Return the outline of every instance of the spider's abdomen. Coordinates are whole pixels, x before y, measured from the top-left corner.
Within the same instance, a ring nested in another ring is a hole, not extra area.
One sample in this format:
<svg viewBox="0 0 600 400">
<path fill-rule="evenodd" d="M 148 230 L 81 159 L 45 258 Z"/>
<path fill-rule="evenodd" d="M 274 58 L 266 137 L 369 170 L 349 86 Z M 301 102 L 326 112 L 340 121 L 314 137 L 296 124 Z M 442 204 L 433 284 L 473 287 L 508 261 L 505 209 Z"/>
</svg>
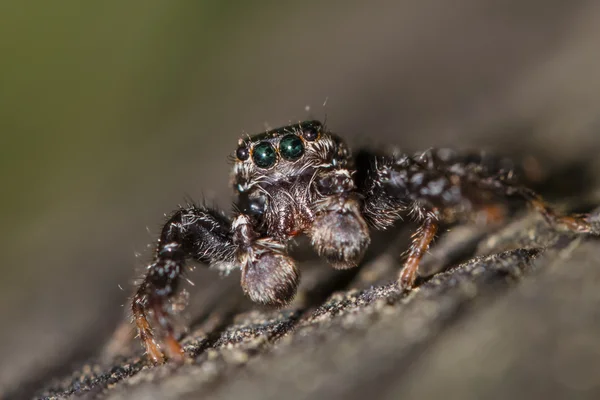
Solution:
<svg viewBox="0 0 600 400">
<path fill-rule="evenodd" d="M 407 210 L 436 209 L 449 220 L 462 219 L 475 209 L 491 202 L 497 195 L 494 184 L 514 183 L 513 164 L 505 159 L 491 156 L 483 152 L 473 153 L 461 153 L 447 149 L 431 149 L 413 156 L 403 155 L 390 157 L 364 152 L 357 157 L 357 163 L 363 171 L 357 180 L 360 191 L 368 195 L 364 206 L 365 215 L 370 223 L 380 229 L 388 227 L 394 223 L 400 214 Z"/>
</svg>

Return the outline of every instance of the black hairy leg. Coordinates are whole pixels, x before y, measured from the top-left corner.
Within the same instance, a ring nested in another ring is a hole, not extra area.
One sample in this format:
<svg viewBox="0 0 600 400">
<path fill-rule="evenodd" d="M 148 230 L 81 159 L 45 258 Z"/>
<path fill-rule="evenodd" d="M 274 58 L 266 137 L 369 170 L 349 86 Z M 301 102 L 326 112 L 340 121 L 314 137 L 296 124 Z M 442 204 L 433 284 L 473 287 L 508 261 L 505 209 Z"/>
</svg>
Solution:
<svg viewBox="0 0 600 400">
<path fill-rule="evenodd" d="M 234 262 L 235 248 L 232 237 L 230 221 L 217 211 L 192 205 L 180 208 L 169 217 L 163 228 L 155 250 L 154 260 L 147 268 L 147 272 L 133 297 L 131 307 L 138 334 L 145 347 L 147 353 L 154 362 L 159 363 L 164 361 L 164 353 L 161 349 L 161 342 L 166 348 L 166 352 L 171 359 L 182 361 L 183 351 L 176 338 L 171 319 L 173 311 L 170 301 L 176 293 L 181 278 L 184 273 L 184 263 L 188 258 L 224 269 L 230 268 L 230 264 Z M 159 330 L 152 329 L 149 313 Z M 156 338 L 156 332 L 160 337 Z"/>
<path fill-rule="evenodd" d="M 154 261 L 148 266 L 147 272 L 132 300 L 132 312 L 139 336 L 145 347 L 147 353 L 156 364 L 164 362 L 165 356 L 176 361 L 182 361 L 184 357 L 183 350 L 177 339 L 172 322 L 174 310 L 171 303 L 177 293 L 178 285 L 185 272 L 184 268 L 186 260 L 191 259 L 223 271 L 229 271 L 235 268 L 241 268 L 241 285 L 244 291 L 253 301 L 265 304 L 281 306 L 287 304 L 295 295 L 299 280 L 299 274 L 294 262 L 286 253 L 288 248 L 282 243 L 272 238 L 262 237 L 255 229 L 253 219 L 246 214 L 238 214 L 231 222 L 217 211 L 197 206 L 190 206 L 178 210 L 169 217 L 163 228 L 156 248 Z"/>
</svg>

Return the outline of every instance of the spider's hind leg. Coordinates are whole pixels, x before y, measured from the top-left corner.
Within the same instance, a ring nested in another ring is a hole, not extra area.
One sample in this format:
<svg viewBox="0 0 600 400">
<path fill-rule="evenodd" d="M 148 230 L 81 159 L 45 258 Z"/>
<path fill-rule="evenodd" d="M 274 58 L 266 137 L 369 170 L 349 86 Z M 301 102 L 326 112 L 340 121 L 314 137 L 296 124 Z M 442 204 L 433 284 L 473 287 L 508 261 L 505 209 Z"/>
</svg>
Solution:
<svg viewBox="0 0 600 400">
<path fill-rule="evenodd" d="M 523 197 L 535 210 L 539 212 L 549 225 L 557 229 L 570 231 L 576 233 L 585 233 L 600 234 L 597 228 L 594 227 L 590 220 L 590 216 L 586 214 L 576 214 L 564 215 L 555 210 L 554 208 L 544 201 L 542 197 L 530 189 L 523 187 L 518 187 L 516 188 L 509 188 L 509 195 L 514 190 L 519 195 Z"/>
<path fill-rule="evenodd" d="M 490 191 L 500 196 L 516 196 L 522 198 L 544 217 L 547 222 L 556 229 L 566 230 L 576 233 L 593 233 L 598 230 L 592 226 L 588 215 L 563 215 L 543 200 L 541 196 L 526 186 L 522 180 L 525 176 L 525 181 L 530 181 L 531 177 L 527 178 L 527 168 L 514 163 L 507 159 L 498 157 L 481 152 L 470 155 L 456 153 L 446 161 L 446 171 L 454 173 L 469 186 L 485 191 Z"/>
<path fill-rule="evenodd" d="M 506 172 L 502 171 L 492 176 L 483 177 L 478 180 L 473 180 L 475 185 L 485 190 L 489 190 L 504 196 L 515 196 L 523 199 L 538 212 L 539 212 L 549 225 L 558 230 L 568 231 L 582 234 L 587 233 L 596 234 L 600 234 L 600 230 L 591 222 L 589 214 L 562 214 L 544 200 L 541 196 L 531 189 L 512 179 L 511 172 Z"/>
</svg>

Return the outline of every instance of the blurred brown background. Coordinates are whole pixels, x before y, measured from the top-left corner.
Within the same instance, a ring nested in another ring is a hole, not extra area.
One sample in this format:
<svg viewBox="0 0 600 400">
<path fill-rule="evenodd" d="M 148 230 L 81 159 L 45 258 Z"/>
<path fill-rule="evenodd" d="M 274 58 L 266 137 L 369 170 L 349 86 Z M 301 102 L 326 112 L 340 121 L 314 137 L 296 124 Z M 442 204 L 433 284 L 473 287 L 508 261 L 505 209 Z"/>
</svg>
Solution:
<svg viewBox="0 0 600 400">
<path fill-rule="evenodd" d="M 240 135 L 312 117 L 327 120 L 329 128 L 346 136 L 352 145 L 393 143 L 410 150 L 438 146 L 485 148 L 509 154 L 535 154 L 556 170 L 584 159 L 598 172 L 600 85 L 600 4 L 592 1 L 505 1 L 483 0 L 376 2 L 280 2 L 240 3 L 218 1 L 170 2 L 149 0 L 144 2 L 49 2 L 35 5 L 24 2 L 0 3 L 0 173 L 2 185 L 0 204 L 2 259 L 0 266 L 0 393 L 25 383 L 68 372 L 69 363 L 94 354 L 121 319 L 135 270 L 144 261 L 133 256 L 154 239 L 163 215 L 187 197 L 210 200 L 227 209 L 230 199 L 227 159 Z M 198 286 L 238 288 L 203 270 L 193 275 Z"/>
</svg>

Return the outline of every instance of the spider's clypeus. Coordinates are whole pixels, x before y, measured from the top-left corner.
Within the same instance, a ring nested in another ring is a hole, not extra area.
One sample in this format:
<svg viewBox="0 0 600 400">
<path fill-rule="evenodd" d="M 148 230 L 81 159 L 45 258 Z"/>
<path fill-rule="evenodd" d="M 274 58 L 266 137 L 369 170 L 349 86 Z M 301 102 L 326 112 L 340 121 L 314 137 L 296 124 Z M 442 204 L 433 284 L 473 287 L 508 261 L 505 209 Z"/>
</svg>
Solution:
<svg viewBox="0 0 600 400">
<path fill-rule="evenodd" d="M 336 269 L 350 268 L 359 264 L 370 242 L 370 229 L 382 230 L 390 227 L 406 213 L 421 223 L 413 237 L 405 263 L 399 274 L 398 283 L 403 290 L 413 288 L 420 260 L 436 235 L 439 225 L 494 218 L 508 196 L 519 196 L 534 207 L 551 225 L 579 233 L 591 232 L 591 226 L 586 215 L 563 216 L 557 213 L 534 192 L 518 183 L 509 162 L 483 154 L 464 154 L 445 149 L 431 149 L 416 155 L 388 154 L 361 151 L 354 158 L 341 138 L 330 132 L 318 121 L 308 121 L 265 132 L 240 140 L 233 158 L 232 183 L 237 199 L 231 219 L 217 210 L 197 205 L 182 206 L 168 217 L 157 242 L 153 260 L 132 299 L 131 308 L 139 336 L 150 358 L 156 363 L 164 362 L 166 357 L 182 361 L 185 353 L 176 338 L 172 322 L 172 303 L 185 269 L 186 260 L 191 259 L 224 271 L 241 268 L 241 287 L 254 302 L 282 306 L 292 301 L 299 282 L 299 274 L 294 261 L 287 253 L 289 241 L 299 234 L 307 235 L 317 253 Z"/>
</svg>

